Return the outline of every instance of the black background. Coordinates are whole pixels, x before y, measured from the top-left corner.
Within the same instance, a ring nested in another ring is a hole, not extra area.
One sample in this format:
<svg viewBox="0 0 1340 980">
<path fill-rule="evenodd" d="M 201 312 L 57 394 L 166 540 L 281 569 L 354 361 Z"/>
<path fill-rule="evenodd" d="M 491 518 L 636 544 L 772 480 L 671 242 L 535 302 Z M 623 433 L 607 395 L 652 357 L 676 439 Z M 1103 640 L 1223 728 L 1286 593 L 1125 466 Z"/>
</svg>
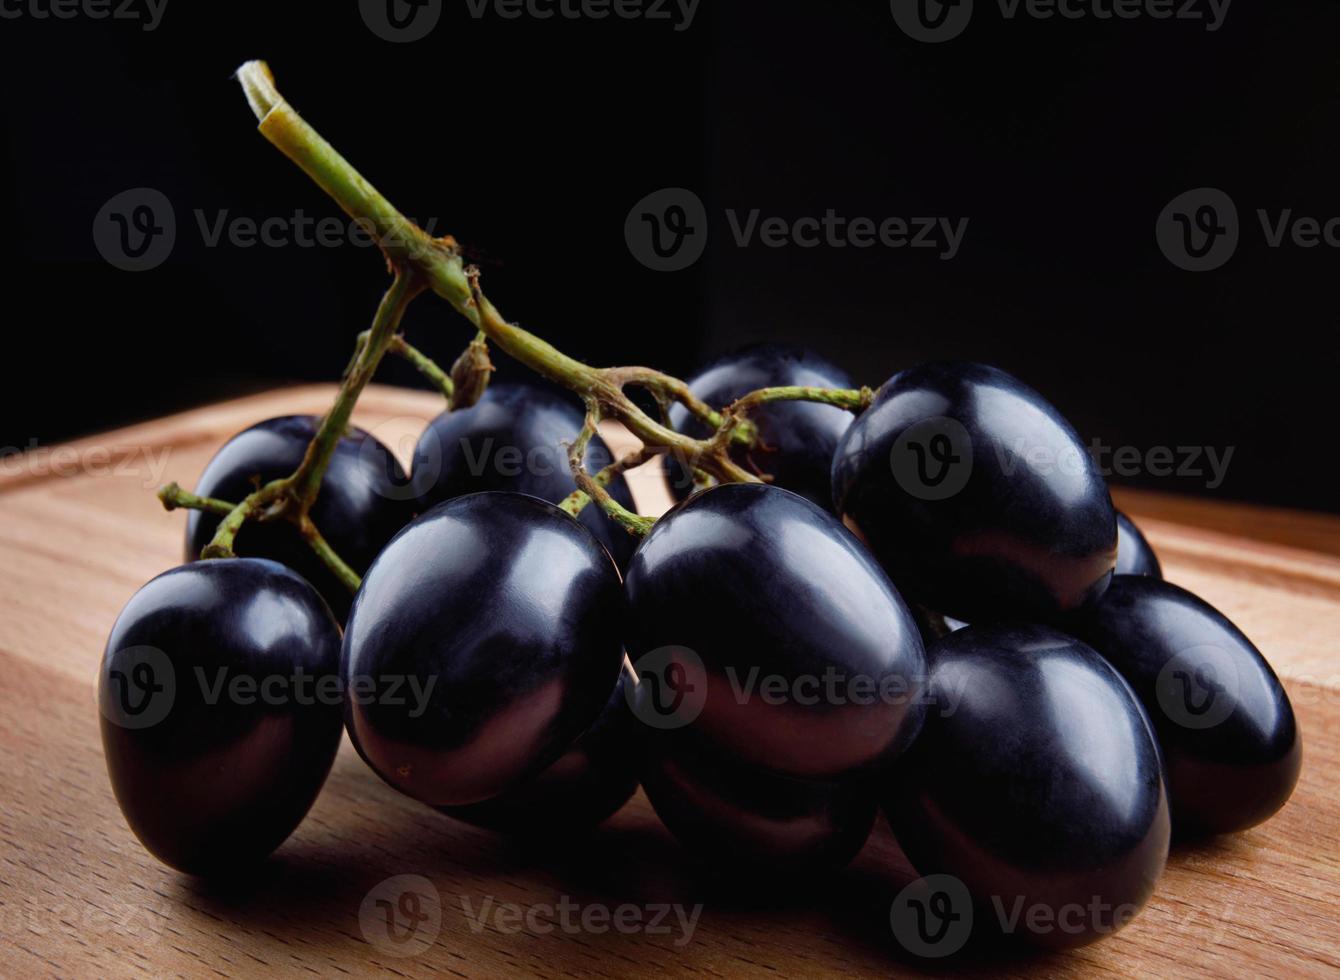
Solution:
<svg viewBox="0 0 1340 980">
<path fill-rule="evenodd" d="M 472 18 L 465 0 L 450 0 L 434 34 L 414 44 L 389 44 L 365 27 L 356 3 L 169 3 L 157 31 L 126 21 L 0 19 L 0 177 L 11 194 L 3 243 L 6 373 L 0 447 L 46 443 L 290 380 L 335 378 L 387 281 L 374 249 L 206 246 L 194 217 L 328 217 L 334 206 L 261 137 L 231 73 L 246 58 L 268 58 L 288 99 L 406 213 L 464 241 L 486 269 L 486 289 L 506 314 L 584 359 L 651 363 L 678 373 L 743 342 L 770 339 L 813 346 L 871 385 L 916 360 L 951 356 L 999 363 L 1051 397 L 1086 437 L 1110 446 L 1234 448 L 1225 484 L 1208 491 L 1205 477 L 1140 476 L 1128 481 L 1165 490 L 1333 510 L 1334 248 L 1266 247 L 1255 209 L 1325 218 L 1340 214 L 1334 179 L 1340 82 L 1333 63 L 1340 9 L 1332 0 L 1235 1 L 1215 33 L 1201 21 L 1004 18 L 995 0 L 979 0 L 969 29 L 947 44 L 920 44 L 900 32 L 885 1 L 705 0 L 688 31 L 664 21 Z M 925 250 L 737 247 L 726 211 L 788 217 L 968 216 L 965 245 L 951 262 Z M 684 273 L 655 273 L 635 262 L 623 239 L 624 218 L 643 195 L 668 185 L 694 189 L 706 201 L 711 222 L 706 258 Z M 1174 267 L 1156 247 L 1154 221 L 1173 196 L 1197 186 L 1221 187 L 1237 202 L 1242 244 L 1223 268 L 1198 275 Z M 156 187 L 174 203 L 179 236 L 169 261 L 149 273 L 123 273 L 101 260 L 90 235 L 94 214 L 117 192 Z M 471 331 L 448 307 L 428 298 L 413 308 L 406 327 L 415 343 L 448 364 Z M 384 378 L 414 384 L 402 364 Z"/>
</svg>

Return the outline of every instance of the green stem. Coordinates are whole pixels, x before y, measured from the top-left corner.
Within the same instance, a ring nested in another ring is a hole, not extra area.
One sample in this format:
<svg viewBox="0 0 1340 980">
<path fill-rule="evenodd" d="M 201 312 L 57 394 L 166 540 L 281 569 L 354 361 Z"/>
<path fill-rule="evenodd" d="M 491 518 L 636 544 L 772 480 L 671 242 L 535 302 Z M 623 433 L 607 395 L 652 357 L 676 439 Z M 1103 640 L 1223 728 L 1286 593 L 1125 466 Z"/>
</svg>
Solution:
<svg viewBox="0 0 1340 980">
<path fill-rule="evenodd" d="M 801 386 L 781 386 L 756 390 L 740 398 L 727 409 L 726 415 L 744 415 L 766 404 L 783 401 L 806 401 L 830 405 L 858 414 L 868 409 L 873 402 L 875 392 L 866 386 L 860 389 L 831 389 Z"/>
<path fill-rule="evenodd" d="M 591 478 L 601 487 L 608 488 L 613 480 L 630 470 L 645 464 L 660 455 L 660 451 L 652 447 L 644 447 L 625 456 L 599 471 Z M 584 491 L 579 489 L 573 492 L 559 504 L 560 508 L 575 517 L 579 515 L 591 501 L 591 497 Z"/>
<path fill-rule="evenodd" d="M 651 368 L 634 367 L 607 368 L 606 374 L 619 385 L 633 384 L 650 391 L 659 398 L 679 402 L 694 416 L 714 430 L 719 429 L 724 423 L 724 416 L 693 394 L 688 384 L 677 378 Z M 745 424 L 736 432 L 736 441 L 749 446 L 756 436 L 751 424 Z"/>
<path fill-rule="evenodd" d="M 353 404 L 393 339 L 403 306 L 424 286 L 439 295 L 503 351 L 549 379 L 578 393 L 592 410 L 587 429 L 601 416 L 617 419 L 646 446 L 674 452 L 697 476 L 728 482 L 758 482 L 760 478 L 730 457 L 732 448 L 757 444 L 758 431 L 746 416 L 753 410 L 772 401 L 806 399 L 861 412 L 874 397 L 868 389 L 845 391 L 798 387 L 767 389 L 748 395 L 722 413 L 698 399 L 683 381 L 647 368 L 593 368 L 567 355 L 539 337 L 506 320 L 480 290 L 478 269 L 466 268 L 455 240 L 449 237 L 433 238 L 398 211 L 279 95 L 267 65 L 251 61 L 240 68 L 237 76 L 259 121 L 259 131 L 321 186 L 349 215 L 372 230 L 398 277 L 367 340 L 352 364 L 339 398 L 292 483 L 303 516 L 314 498 L 335 443 L 346 428 Z M 675 400 L 716 431 L 708 439 L 694 439 L 649 416 L 623 391 L 631 383 L 651 390 L 661 405 Z M 573 458 L 579 487 L 633 533 L 644 533 L 651 522 L 618 506 L 595 478 L 585 472 L 581 452 Z M 459 380 L 454 378 L 453 400 L 461 395 Z M 582 438 L 582 450 L 594 431 Z"/>
<path fill-rule="evenodd" d="M 340 441 L 348 430 L 353 410 L 363 390 L 371 380 L 397 332 L 405 309 L 422 288 L 415 273 L 398 273 L 381 302 L 365 343 L 361 344 L 355 362 L 345 376 L 334 404 L 323 419 L 316 435 L 309 445 L 301 465 L 289 480 L 291 491 L 302 514 L 309 511 L 319 492 L 321 483 Z"/>
<path fill-rule="evenodd" d="M 454 385 L 449 375 L 432 359 L 407 342 L 403 335 L 397 334 L 391 341 L 389 352 L 407 361 L 436 389 L 440 392 L 450 406 L 454 393 Z"/>
<path fill-rule="evenodd" d="M 650 532 L 656 519 L 639 515 L 622 506 L 607 491 L 606 486 L 588 473 L 584 461 L 586 450 L 597 429 L 599 408 L 593 401 L 589 401 L 587 415 L 582 429 L 569 447 L 569 462 L 575 480 L 581 492 L 598 505 L 609 517 L 634 536 L 642 537 Z M 581 508 L 577 507 L 574 494 L 564 501 L 565 508 L 575 516 Z"/>
<path fill-rule="evenodd" d="M 337 577 L 353 592 L 360 586 L 361 580 L 357 573 L 343 561 L 322 535 L 308 516 L 297 520 L 298 530 L 316 554 Z M 166 510 L 189 509 L 207 512 L 226 519 L 239 510 L 239 505 L 214 498 L 202 497 L 186 491 L 173 481 L 159 491 L 158 496 Z M 228 543 L 229 554 L 216 554 L 209 557 L 231 557 L 231 538 Z"/>
<path fill-rule="evenodd" d="M 361 578 L 336 552 L 321 534 L 309 517 L 304 516 L 298 523 L 298 529 L 314 552 L 352 594 L 361 587 Z"/>
<path fill-rule="evenodd" d="M 594 401 L 606 412 L 618 420 L 644 444 L 665 449 L 676 454 L 691 465 L 708 471 L 727 482 L 760 482 L 758 477 L 733 461 L 728 454 L 728 448 L 735 440 L 735 429 L 722 429 L 711 439 L 699 440 L 683 434 L 650 417 L 624 393 L 619 369 L 592 369 L 560 353 L 559 357 L 578 366 L 580 371 L 572 370 L 567 375 L 549 372 L 522 357 L 523 362 L 582 395 L 587 402 Z M 505 350 L 517 356 L 504 340 L 513 330 L 552 349 L 548 344 L 505 322 L 492 304 L 478 292 L 477 286 L 474 293 L 480 314 L 480 327 Z M 747 420 L 738 417 L 735 426 L 745 425 Z"/>
<path fill-rule="evenodd" d="M 236 75 L 260 124 L 260 131 L 303 170 L 355 219 L 369 229 L 394 267 L 402 269 L 418 265 L 424 253 L 455 257 L 456 261 L 427 263 L 441 279 L 432 284 L 433 291 L 454 293 L 462 303 L 469 299 L 469 287 L 453 241 L 432 238 L 398 211 L 292 108 L 276 90 L 272 73 L 265 63 L 251 60 L 240 68 Z"/>
<path fill-rule="evenodd" d="M 202 551 L 201 559 L 231 558 L 236 557 L 234 550 L 235 536 L 249 519 L 260 519 L 264 516 L 272 516 L 271 510 L 278 502 L 279 508 L 274 514 L 282 513 L 282 500 L 291 488 L 291 477 L 269 483 L 247 497 L 222 519 L 211 541 Z"/>
<path fill-rule="evenodd" d="M 158 497 L 167 511 L 172 511 L 180 508 L 203 511 L 222 517 L 227 517 L 238 505 L 214 498 L 201 497 L 186 491 L 173 481 L 158 492 Z"/>
<path fill-rule="evenodd" d="M 371 379 L 397 332 L 405 309 L 422 288 L 415 273 L 398 273 L 379 306 L 372 328 L 359 340 L 354 360 L 346 372 L 336 399 L 308 446 L 301 464 L 291 476 L 266 484 L 229 511 L 221 520 L 214 536 L 201 553 L 202 559 L 235 557 L 234 544 L 237 534 L 247 521 L 286 518 L 292 521 L 322 559 L 347 585 L 358 578 L 339 558 L 311 524 L 308 514 L 320 491 L 321 484 L 341 438 L 347 432 L 357 400 Z M 174 504 L 182 505 L 179 498 L 173 497 Z"/>
<path fill-rule="evenodd" d="M 866 386 L 860 389 L 831 389 L 803 386 L 781 386 L 756 390 L 738 399 L 724 411 L 724 422 L 709 442 L 721 446 L 730 445 L 739 427 L 748 424 L 748 415 L 764 405 L 784 401 L 807 401 L 831 405 L 859 414 L 869 408 L 875 398 L 875 392 Z M 685 465 L 696 466 L 691 460 Z"/>
<path fill-rule="evenodd" d="M 402 215 L 279 95 L 267 65 L 251 61 L 239 68 L 238 77 L 260 122 L 259 131 L 324 189 L 350 216 L 373 227 L 390 262 L 396 269 L 415 268 L 428 285 L 501 349 L 540 374 L 596 402 L 646 444 L 670 448 L 718 478 L 730 481 L 757 482 L 757 477 L 731 460 L 724 447 L 748 432 L 741 420 L 722 441 L 692 439 L 651 418 L 629 399 L 617 374 L 591 367 L 567 355 L 539 337 L 505 320 L 479 290 L 477 270 L 466 270 L 454 239 L 433 239 Z M 675 398 L 685 397 L 686 386 L 675 389 Z M 699 401 L 695 410 L 701 414 L 704 407 Z"/>
</svg>

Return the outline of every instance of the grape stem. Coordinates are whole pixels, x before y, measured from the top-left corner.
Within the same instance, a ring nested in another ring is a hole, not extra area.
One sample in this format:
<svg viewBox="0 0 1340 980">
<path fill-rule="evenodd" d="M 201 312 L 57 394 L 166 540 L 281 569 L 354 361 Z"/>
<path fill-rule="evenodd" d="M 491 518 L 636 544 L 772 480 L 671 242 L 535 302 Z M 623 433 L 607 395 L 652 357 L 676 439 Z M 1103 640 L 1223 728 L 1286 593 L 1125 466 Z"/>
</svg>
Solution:
<svg viewBox="0 0 1340 980">
<path fill-rule="evenodd" d="M 399 357 L 407 362 L 419 372 L 434 390 L 442 394 L 450 410 L 453 402 L 455 387 L 450 375 L 439 366 L 436 362 L 409 343 L 402 334 L 396 334 L 391 340 L 387 353 Z M 372 331 L 368 330 L 358 335 L 358 345 L 350 368 L 346 370 L 346 375 L 358 358 L 359 354 Z"/>
<path fill-rule="evenodd" d="M 159 490 L 157 496 L 168 512 L 178 509 L 189 509 L 202 511 L 222 517 L 228 516 L 238 505 L 215 498 L 201 497 L 184 490 L 178 483 L 173 482 Z"/>
<path fill-rule="evenodd" d="M 643 465 L 660 455 L 661 451 L 654 447 L 644 446 L 639 449 L 626 455 L 600 471 L 591 478 L 602 488 L 606 488 L 618 477 L 628 471 Z M 577 489 L 560 503 L 559 507 L 574 517 L 578 516 L 593 499 L 583 489 Z M 569 461 L 571 465 L 571 455 Z"/>
<path fill-rule="evenodd" d="M 269 68 L 262 61 L 244 63 L 236 74 L 258 119 L 260 132 L 325 190 L 354 219 L 372 230 L 393 268 L 415 268 L 430 289 L 444 299 L 499 348 L 542 375 L 600 406 L 602 417 L 617 419 L 645 444 L 670 450 L 712 477 L 729 482 L 758 482 L 758 477 L 731 458 L 731 447 L 753 445 L 758 433 L 742 411 L 733 423 L 691 394 L 686 383 L 648 367 L 594 368 L 570 357 L 536 335 L 506 320 L 482 292 L 478 268 L 465 266 L 456 241 L 449 236 L 434 239 L 398 211 L 279 94 Z M 628 397 L 623 388 L 632 384 L 651 390 L 658 398 L 677 401 L 716 430 L 715 436 L 700 440 L 689 437 L 650 417 Z"/>
<path fill-rule="evenodd" d="M 580 491 L 564 500 L 564 509 L 576 516 L 585 504 L 576 498 L 580 494 L 595 502 L 607 516 L 632 535 L 642 537 L 649 533 L 655 522 L 654 518 L 641 516 L 629 510 L 616 501 L 606 488 L 617 473 L 635 464 L 634 460 L 642 453 L 631 454 L 601 471 L 604 481 L 590 475 L 585 466 L 584 459 L 591 439 L 595 436 L 600 418 L 600 407 L 593 398 L 587 402 L 587 413 L 582 429 L 570 445 L 568 451 L 570 468 Z M 645 446 L 643 452 L 654 451 Z"/>
<path fill-rule="evenodd" d="M 344 583 L 356 591 L 360 578 L 334 551 L 308 516 L 340 440 L 347 433 L 354 407 L 395 338 L 406 307 L 424 288 L 415 272 L 397 274 L 380 305 L 372 327 L 359 341 L 354 359 L 346 373 L 335 401 L 324 417 L 297 470 L 289 476 L 266 484 L 224 513 L 214 536 L 201 553 L 201 559 L 233 558 L 235 537 L 248 520 L 268 521 L 284 519 L 294 524 L 313 550 Z M 181 491 L 170 498 L 159 495 L 167 509 L 194 506 Z M 223 502 L 193 498 L 208 507 L 198 507 L 218 513 Z"/>
<path fill-rule="evenodd" d="M 673 453 L 702 481 L 761 482 L 761 477 L 738 463 L 731 453 L 759 445 L 759 432 L 749 416 L 760 407 L 776 401 L 803 400 L 833 405 L 858 413 L 871 405 L 871 389 L 837 390 L 794 386 L 760 389 L 719 411 L 696 397 L 684 381 L 645 366 L 594 368 L 567 355 L 534 334 L 506 320 L 481 291 L 479 269 L 465 265 L 456 241 L 450 236 L 433 238 L 402 214 L 305 121 L 279 93 L 266 63 L 252 60 L 236 73 L 263 135 L 322 187 L 358 224 L 375 236 L 395 277 L 370 328 L 361 335 L 334 402 L 294 474 L 261 487 L 238 504 L 192 495 L 173 483 L 158 494 L 166 509 L 187 508 L 207 511 L 223 519 L 201 558 L 232 558 L 235 536 L 247 521 L 289 520 L 321 559 L 352 590 L 359 588 L 359 577 L 328 544 L 309 516 L 338 443 L 348 430 L 355 404 L 388 352 L 406 358 L 447 400 L 450 408 L 468 407 L 481 396 L 493 369 L 486 346 L 489 341 L 536 372 L 578 393 L 588 408 L 583 427 L 569 448 L 569 460 L 578 488 L 561 506 L 575 517 L 591 500 L 631 534 L 646 535 L 655 521 L 623 508 L 605 489 L 618 475 L 663 453 Z M 476 328 L 478 335 L 448 374 L 398 333 L 408 303 L 428 289 L 444 299 Z M 601 418 L 618 419 L 644 446 L 593 476 L 584 467 L 586 449 Z M 664 419 L 666 405 L 676 402 L 714 431 L 707 439 L 696 439 L 674 430 Z M 662 408 L 662 420 L 653 419 L 625 394 L 629 385 L 649 391 Z"/>
</svg>

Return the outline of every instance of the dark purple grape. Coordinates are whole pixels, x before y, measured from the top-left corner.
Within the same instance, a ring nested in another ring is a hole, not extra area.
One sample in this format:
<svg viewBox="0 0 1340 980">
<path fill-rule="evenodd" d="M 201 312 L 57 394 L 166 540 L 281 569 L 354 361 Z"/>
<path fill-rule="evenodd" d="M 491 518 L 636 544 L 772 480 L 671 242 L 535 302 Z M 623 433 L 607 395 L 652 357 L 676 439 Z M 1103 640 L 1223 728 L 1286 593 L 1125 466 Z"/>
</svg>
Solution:
<svg viewBox="0 0 1340 980">
<path fill-rule="evenodd" d="M 751 416 L 759 429 L 760 445 L 747 454 L 737 453 L 737 461 L 746 466 L 751 462 L 762 472 L 771 475 L 774 484 L 799 494 L 832 511 L 830 474 L 833 452 L 854 417 L 847 411 L 832 406 L 803 402 L 780 402 L 766 406 Z M 715 409 L 723 409 L 742 396 L 764 387 L 797 386 L 849 389 L 855 386 L 847 373 L 810 351 L 771 345 L 749 347 L 719 359 L 689 381 L 691 392 Z M 700 439 L 710 434 L 708 427 L 677 403 L 670 411 L 670 424 L 677 430 Z M 685 499 L 693 490 L 693 475 L 671 455 L 666 464 L 671 489 L 677 499 Z"/>
<path fill-rule="evenodd" d="M 641 771 L 643 786 L 660 819 L 696 857 L 722 867 L 762 869 L 772 874 L 842 867 L 858 853 L 870 834 L 877 808 L 874 789 L 870 781 L 816 781 L 797 779 L 725 759 L 684 732 L 652 730 Z"/>
<path fill-rule="evenodd" d="M 1161 565 L 1154 550 L 1136 524 L 1124 513 L 1117 511 L 1118 541 L 1118 550 L 1114 575 L 1141 575 L 1162 578 Z"/>
<path fill-rule="evenodd" d="M 949 635 L 929 650 L 932 706 L 916 744 L 884 777 L 883 805 L 899 843 L 920 874 L 956 878 L 977 907 L 974 919 L 1042 945 L 1082 945 L 1120 927 L 1145 903 L 1163 869 L 1169 846 L 1169 811 L 1157 745 L 1143 708 L 1121 676 L 1089 646 L 1049 628 L 1034 626 L 972 626 Z"/>
<path fill-rule="evenodd" d="M 1149 576 L 1116 576 L 1100 603 L 1080 620 L 1075 631 L 1123 673 L 1142 700 L 1157 730 L 1166 766 L 1175 829 L 1179 835 L 1232 832 L 1258 825 L 1278 811 L 1290 797 L 1300 773 L 1302 751 L 1301 740 L 1289 698 L 1269 664 L 1245 635 L 1216 609 L 1184 589 Z"/>
<path fill-rule="evenodd" d="M 927 607 L 968 622 L 1023 619 L 1052 621 L 1098 598 L 1111 576 L 1117 549 L 1116 517 L 1104 479 L 1072 428 L 1048 402 L 1004 371 L 972 363 L 931 363 L 898 373 L 881 388 L 872 407 L 858 418 L 843 438 L 833 461 L 833 495 L 841 516 L 868 544 L 901 590 Z"/>
<path fill-rule="evenodd" d="M 638 769 L 645 727 L 634 717 L 630 705 L 637 686 L 637 677 L 626 663 L 624 671 L 596 721 L 562 756 L 539 774 L 495 798 L 471 805 L 441 808 L 445 814 L 472 824 L 511 834 L 539 837 L 558 836 L 595 826 L 622 808 L 638 787 Z"/>
<path fill-rule="evenodd" d="M 109 635 L 99 674 L 102 742 L 113 791 L 131 828 L 152 854 L 167 864 L 192 874 L 223 874 L 242 870 L 267 856 L 296 828 L 314 801 L 334 760 L 343 727 L 338 679 L 340 631 L 327 606 L 309 584 L 284 565 L 261 559 L 226 559 L 192 563 L 164 573 L 144 586 L 125 606 Z"/>
<path fill-rule="evenodd" d="M 896 757 L 914 738 L 922 718 L 923 648 L 912 615 L 874 559 L 832 515 L 795 493 L 762 484 L 727 484 L 706 490 L 671 510 L 643 541 L 630 564 L 625 587 L 630 602 L 629 653 L 655 708 L 691 726 L 714 754 L 782 775 L 831 781 L 877 767 Z"/>
<path fill-rule="evenodd" d="M 579 522 L 553 505 L 523 494 L 494 492 L 454 498 L 422 515 L 387 546 L 364 578 L 346 628 L 341 670 L 348 691 L 347 726 L 355 747 L 379 776 L 407 794 L 435 806 L 473 804 L 496 797 L 544 771 L 594 722 L 617 681 L 622 657 L 623 602 L 618 572 L 608 553 Z"/>
<path fill-rule="evenodd" d="M 412 517 L 412 495 L 403 470 L 390 451 L 364 430 L 353 428 L 339 443 L 310 516 L 335 551 L 361 576 L 384 546 Z M 264 484 L 291 475 L 301 463 L 321 420 L 310 416 L 287 416 L 264 421 L 235 435 L 216 453 L 197 483 L 196 494 L 237 503 Z M 239 556 L 269 558 L 290 567 L 314 585 L 343 624 L 353 599 L 345 585 L 318 559 L 293 526 L 284 521 L 266 522 L 247 522 L 236 537 L 234 549 Z M 194 510 L 189 514 L 186 535 L 186 559 L 193 562 L 215 534 L 220 518 Z"/>
<path fill-rule="evenodd" d="M 510 491 L 533 495 L 556 505 L 577 489 L 570 469 L 567 448 L 583 427 L 585 413 L 569 398 L 533 384 L 500 384 L 490 386 L 479 403 L 468 409 L 441 414 L 428 426 L 417 444 L 412 465 L 412 479 L 422 510 L 462 495 L 484 491 Z M 623 569 L 636 546 L 637 540 L 611 521 L 597 507 L 588 505 L 579 519 L 611 553 Z M 587 467 L 593 474 L 614 461 L 606 444 L 597 435 L 587 449 Z M 612 496 L 629 510 L 635 507 L 625 479 L 618 477 L 608 488 Z"/>
</svg>

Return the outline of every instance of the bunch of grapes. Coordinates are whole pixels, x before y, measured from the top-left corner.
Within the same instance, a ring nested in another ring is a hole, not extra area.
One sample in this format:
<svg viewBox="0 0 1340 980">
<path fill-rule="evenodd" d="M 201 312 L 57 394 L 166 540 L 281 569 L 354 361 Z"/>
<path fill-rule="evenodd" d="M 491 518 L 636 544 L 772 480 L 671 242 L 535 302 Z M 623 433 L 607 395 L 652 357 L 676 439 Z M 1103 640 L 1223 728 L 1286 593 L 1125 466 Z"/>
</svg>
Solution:
<svg viewBox="0 0 1340 980">
<path fill-rule="evenodd" d="M 365 763 L 390 785 L 455 819 L 528 837 L 597 825 L 625 804 L 640 784 L 664 823 L 696 855 L 790 874 L 843 866 L 862 848 L 881 808 L 907 857 L 923 876 L 951 875 L 981 907 L 1101 911 L 1039 940 L 1083 943 L 1118 929 L 1147 901 L 1165 865 L 1171 836 L 1239 831 L 1267 819 L 1285 803 L 1297 781 L 1302 750 L 1291 707 L 1279 680 L 1251 642 L 1211 605 L 1162 578 L 1159 562 L 1135 524 L 1114 510 L 1107 485 L 1070 424 L 1040 395 L 1000 369 L 969 363 L 930 363 L 901 370 L 872 391 L 811 352 L 761 346 L 724 358 L 687 383 L 647 368 L 589 368 L 500 316 L 451 239 L 431 239 L 408 223 L 280 98 L 264 65 L 239 73 L 265 134 L 378 234 L 396 277 L 326 416 L 271 418 L 235 436 L 216 454 L 193 493 L 171 485 L 160 494 L 167 506 L 190 508 L 185 563 L 146 584 L 121 612 L 105 648 L 100 687 L 104 743 L 113 786 L 130 826 L 154 855 L 189 874 L 220 874 L 264 858 L 293 832 L 320 791 L 345 730 Z M 408 474 L 378 440 L 348 424 L 357 398 L 387 353 L 410 358 L 446 397 L 449 408 L 422 432 Z M 448 373 L 415 350 L 398 330 L 405 306 L 429 290 L 456 306 L 479 334 Z M 660 457 L 678 503 L 658 520 L 638 514 L 623 474 Z M 532 366 L 547 383 L 489 386 L 491 347 Z M 596 432 L 602 419 L 622 421 L 643 447 L 616 460 Z M 646 389 L 662 411 L 647 413 L 625 392 Z"/>
</svg>

